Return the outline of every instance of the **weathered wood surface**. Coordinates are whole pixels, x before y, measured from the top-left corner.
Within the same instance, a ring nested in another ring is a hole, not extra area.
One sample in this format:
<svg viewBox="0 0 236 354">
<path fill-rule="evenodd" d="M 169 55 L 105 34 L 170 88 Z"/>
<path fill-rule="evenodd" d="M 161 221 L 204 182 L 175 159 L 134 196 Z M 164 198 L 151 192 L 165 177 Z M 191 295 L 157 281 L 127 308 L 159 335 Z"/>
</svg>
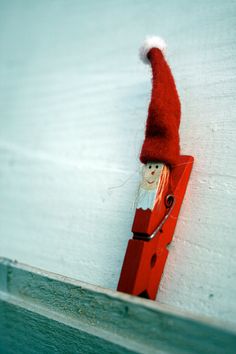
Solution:
<svg viewBox="0 0 236 354">
<path fill-rule="evenodd" d="M 236 341 L 236 332 L 226 326 L 222 327 L 206 320 L 172 311 L 163 306 L 159 306 L 150 301 L 107 290 L 74 280 L 19 264 L 0 258 L 0 353 L 6 354 L 11 353 L 74 353 L 166 353 L 235 353 Z"/>
<path fill-rule="evenodd" d="M 0 0 L 0 255 L 91 283 L 115 289 L 118 279 L 133 218 L 132 205 L 139 179 L 138 156 L 142 142 L 150 89 L 150 71 L 138 59 L 138 48 L 146 34 L 161 34 L 168 43 L 167 57 L 174 73 L 182 102 L 181 140 L 183 153 L 195 155 L 195 165 L 172 245 L 157 301 L 161 303 L 234 322 L 236 318 L 236 257 L 236 229 L 235 216 L 236 194 L 235 182 L 236 172 L 235 150 L 236 72 L 236 1 L 145 0 L 141 1 L 127 0 L 112 1 L 52 0 L 31 1 L 23 0 Z"/>
</svg>

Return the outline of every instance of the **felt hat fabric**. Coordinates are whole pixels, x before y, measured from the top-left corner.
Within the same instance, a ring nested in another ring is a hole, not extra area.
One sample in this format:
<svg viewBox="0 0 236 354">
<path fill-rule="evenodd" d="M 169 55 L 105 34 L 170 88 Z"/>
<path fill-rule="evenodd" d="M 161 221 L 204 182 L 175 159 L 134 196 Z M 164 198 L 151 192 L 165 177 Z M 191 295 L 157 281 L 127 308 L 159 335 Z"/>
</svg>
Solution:
<svg viewBox="0 0 236 354">
<path fill-rule="evenodd" d="M 152 71 L 152 88 L 151 99 L 148 110 L 148 115 L 146 125 L 145 137 L 140 156 L 141 163 L 146 163 L 150 161 L 156 161 L 163 162 L 171 166 L 175 165 L 178 161 L 180 153 L 179 140 L 179 130 L 181 111 L 180 101 L 173 76 L 164 55 L 165 49 L 165 43 L 160 37 L 151 37 L 146 40 L 140 51 L 140 56 L 143 61 L 151 65 Z"/>
</svg>

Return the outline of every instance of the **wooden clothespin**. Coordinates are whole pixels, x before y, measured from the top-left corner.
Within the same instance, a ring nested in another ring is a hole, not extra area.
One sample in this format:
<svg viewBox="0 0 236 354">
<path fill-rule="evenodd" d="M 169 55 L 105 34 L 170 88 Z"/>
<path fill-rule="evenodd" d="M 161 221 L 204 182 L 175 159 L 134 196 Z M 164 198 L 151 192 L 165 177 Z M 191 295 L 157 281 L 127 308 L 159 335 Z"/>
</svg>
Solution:
<svg viewBox="0 0 236 354">
<path fill-rule="evenodd" d="M 117 289 L 119 291 L 155 300 L 168 253 L 168 246 L 172 240 L 179 213 L 189 179 L 193 164 L 193 157 L 180 155 L 179 143 L 180 103 L 173 76 L 164 56 L 165 42 L 158 37 L 148 38 L 139 52 L 144 62 L 151 64 L 153 76 L 153 83 L 151 101 L 149 106 L 145 137 L 140 157 L 140 161 L 144 164 L 142 181 L 140 185 L 135 215 L 132 228 L 133 238 L 129 240 Z"/>
</svg>

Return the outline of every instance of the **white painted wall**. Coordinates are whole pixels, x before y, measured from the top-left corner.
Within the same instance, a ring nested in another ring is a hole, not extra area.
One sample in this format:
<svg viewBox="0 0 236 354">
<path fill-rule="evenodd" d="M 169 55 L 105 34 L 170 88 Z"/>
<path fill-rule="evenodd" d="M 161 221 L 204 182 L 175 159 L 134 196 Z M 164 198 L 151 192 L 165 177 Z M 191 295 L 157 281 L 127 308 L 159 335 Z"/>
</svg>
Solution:
<svg viewBox="0 0 236 354">
<path fill-rule="evenodd" d="M 142 143 L 150 90 L 150 71 L 138 59 L 138 48 L 146 34 L 162 34 L 169 46 L 167 57 L 174 73 L 182 102 L 181 140 L 183 153 L 195 155 L 196 162 L 171 249 L 157 301 L 227 321 L 236 321 L 236 236 L 235 208 L 236 202 L 235 136 L 236 132 L 236 1 L 145 0 L 93 1 L 60 0 L 54 1 L 1 0 L 0 5 L 0 234 L 0 255 L 105 287 L 116 288 L 133 218 L 132 205 L 139 179 L 139 151 Z"/>
</svg>

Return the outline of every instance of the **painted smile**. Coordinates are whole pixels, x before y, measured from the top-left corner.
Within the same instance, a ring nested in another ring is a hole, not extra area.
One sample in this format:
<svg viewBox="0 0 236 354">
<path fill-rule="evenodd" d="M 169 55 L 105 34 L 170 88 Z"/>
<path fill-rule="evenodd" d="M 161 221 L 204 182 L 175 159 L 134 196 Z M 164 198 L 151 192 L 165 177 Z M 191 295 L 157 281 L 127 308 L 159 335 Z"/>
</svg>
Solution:
<svg viewBox="0 0 236 354">
<path fill-rule="evenodd" d="M 155 180 L 151 182 L 150 182 L 146 180 L 148 184 L 152 184 L 156 181 Z"/>
</svg>

